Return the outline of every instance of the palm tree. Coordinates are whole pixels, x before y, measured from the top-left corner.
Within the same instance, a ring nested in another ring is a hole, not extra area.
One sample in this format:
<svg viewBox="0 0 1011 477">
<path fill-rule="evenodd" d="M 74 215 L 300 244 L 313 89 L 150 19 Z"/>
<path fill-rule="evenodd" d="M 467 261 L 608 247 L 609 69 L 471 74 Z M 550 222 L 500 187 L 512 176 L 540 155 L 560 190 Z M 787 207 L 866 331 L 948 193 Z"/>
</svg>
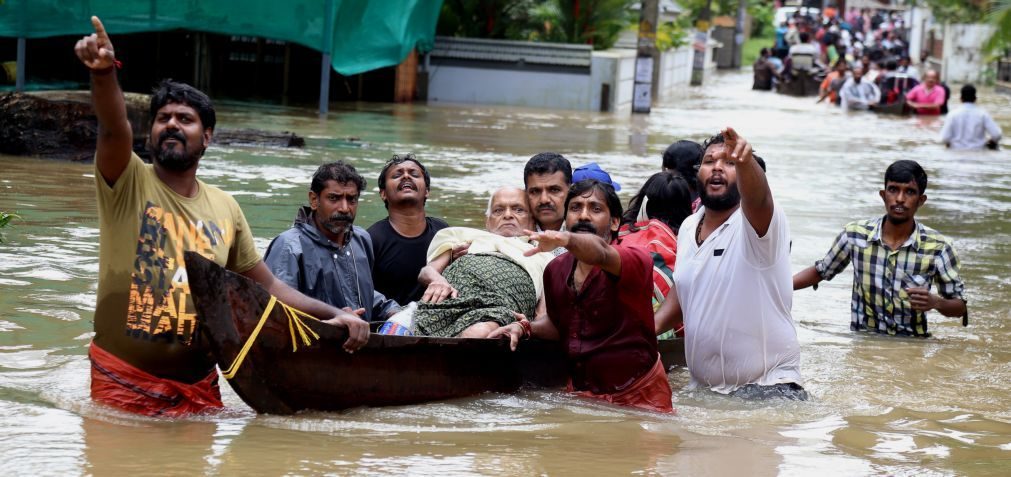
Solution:
<svg viewBox="0 0 1011 477">
<path fill-rule="evenodd" d="M 992 7 L 988 16 L 988 22 L 995 27 L 995 31 L 985 45 L 987 52 L 996 53 L 1003 56 L 1008 56 L 1008 50 L 1011 49 L 1011 0 L 994 0 Z"/>
</svg>

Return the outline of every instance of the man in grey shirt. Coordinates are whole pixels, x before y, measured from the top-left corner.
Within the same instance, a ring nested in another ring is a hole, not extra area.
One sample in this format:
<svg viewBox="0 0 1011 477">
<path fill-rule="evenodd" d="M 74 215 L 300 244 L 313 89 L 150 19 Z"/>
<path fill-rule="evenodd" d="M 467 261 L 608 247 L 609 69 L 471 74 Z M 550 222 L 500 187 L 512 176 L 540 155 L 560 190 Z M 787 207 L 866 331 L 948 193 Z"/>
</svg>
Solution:
<svg viewBox="0 0 1011 477">
<path fill-rule="evenodd" d="M 872 81 L 862 81 L 865 72 L 862 66 L 858 66 L 853 69 L 852 77 L 845 82 L 840 91 L 840 104 L 842 108 L 850 110 L 868 110 L 877 105 L 880 101 L 880 90 Z"/>
<path fill-rule="evenodd" d="M 401 309 L 399 305 L 375 290 L 372 278 L 374 255 L 371 238 L 365 230 L 353 225 L 361 192 L 365 186 L 365 179 L 351 166 L 342 161 L 321 165 L 313 176 L 309 193 L 309 206 L 300 208 L 294 225 L 273 240 L 267 250 L 264 261 L 276 277 L 304 294 L 339 308 L 351 309 L 366 321 L 384 320 Z"/>
</svg>

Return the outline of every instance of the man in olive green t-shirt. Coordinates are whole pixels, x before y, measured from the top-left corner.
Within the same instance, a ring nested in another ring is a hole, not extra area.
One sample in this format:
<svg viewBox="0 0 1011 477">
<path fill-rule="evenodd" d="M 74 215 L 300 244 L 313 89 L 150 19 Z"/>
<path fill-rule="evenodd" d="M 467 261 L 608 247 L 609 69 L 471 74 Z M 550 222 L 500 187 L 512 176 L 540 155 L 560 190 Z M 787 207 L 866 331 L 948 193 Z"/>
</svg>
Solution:
<svg viewBox="0 0 1011 477">
<path fill-rule="evenodd" d="M 133 136 L 115 70 L 118 65 L 111 42 L 98 17 L 91 18 L 95 33 L 79 40 L 74 51 L 91 73 L 93 106 L 100 125 L 95 158 L 100 235 L 100 264 L 94 340 L 90 348 L 93 399 L 136 413 L 164 416 L 179 416 L 221 406 L 214 360 L 197 332 L 195 313 L 182 257 L 184 251 L 195 251 L 229 269 L 253 279 L 282 301 L 350 332 L 344 348 L 351 352 L 368 342 L 368 324 L 351 313 L 303 296 L 274 277 L 257 254 L 249 227 L 235 199 L 196 178 L 199 161 L 210 142 L 215 124 L 215 113 L 208 96 L 191 86 L 165 80 L 151 99 L 152 123 L 148 145 L 154 164 L 146 165 L 132 152 Z"/>
</svg>

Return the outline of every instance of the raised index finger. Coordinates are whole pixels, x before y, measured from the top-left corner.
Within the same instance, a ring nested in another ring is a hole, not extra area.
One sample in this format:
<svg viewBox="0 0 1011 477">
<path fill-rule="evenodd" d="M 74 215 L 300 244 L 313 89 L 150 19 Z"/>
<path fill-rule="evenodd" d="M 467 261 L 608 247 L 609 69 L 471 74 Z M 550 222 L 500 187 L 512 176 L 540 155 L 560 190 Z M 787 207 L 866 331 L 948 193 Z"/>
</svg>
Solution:
<svg viewBox="0 0 1011 477">
<path fill-rule="evenodd" d="M 91 21 L 96 34 L 100 39 L 108 40 L 108 35 L 100 19 L 96 16 L 92 16 Z"/>
<path fill-rule="evenodd" d="M 728 126 L 724 131 L 724 137 L 726 142 L 737 141 L 738 135 L 733 128 Z"/>
</svg>

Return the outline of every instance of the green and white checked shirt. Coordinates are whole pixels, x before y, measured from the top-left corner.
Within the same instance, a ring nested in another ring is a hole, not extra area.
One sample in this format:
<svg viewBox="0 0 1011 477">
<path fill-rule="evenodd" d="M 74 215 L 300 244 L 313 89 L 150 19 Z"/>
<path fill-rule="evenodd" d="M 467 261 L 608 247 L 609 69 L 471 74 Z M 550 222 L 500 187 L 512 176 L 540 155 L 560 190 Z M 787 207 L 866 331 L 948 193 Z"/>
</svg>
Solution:
<svg viewBox="0 0 1011 477">
<path fill-rule="evenodd" d="M 814 265 L 824 280 L 830 280 L 852 262 L 854 275 L 851 310 L 851 330 L 874 330 L 881 333 L 930 337 L 925 313 L 912 310 L 906 288 L 936 285 L 940 295 L 946 299 L 957 298 L 964 300 L 964 285 L 958 273 L 958 259 L 948 238 L 919 222 L 908 240 L 897 250 L 891 250 L 882 242 L 881 235 L 884 217 L 847 224 L 826 256 Z"/>
</svg>

